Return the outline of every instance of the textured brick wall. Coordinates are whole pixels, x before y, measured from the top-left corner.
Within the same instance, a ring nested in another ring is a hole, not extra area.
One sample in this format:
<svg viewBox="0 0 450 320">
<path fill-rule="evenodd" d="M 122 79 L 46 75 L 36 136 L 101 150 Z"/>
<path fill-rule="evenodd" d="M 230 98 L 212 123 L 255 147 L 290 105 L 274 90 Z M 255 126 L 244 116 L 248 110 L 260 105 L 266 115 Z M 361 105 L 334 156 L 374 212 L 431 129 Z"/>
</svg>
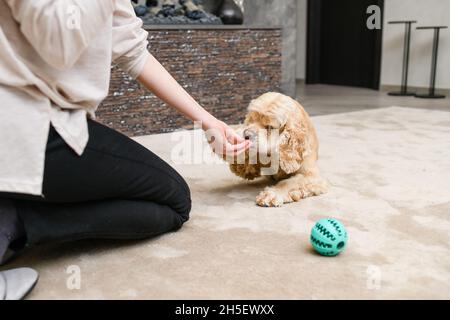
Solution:
<svg viewBox="0 0 450 320">
<path fill-rule="evenodd" d="M 242 121 L 246 113 L 246 108 L 250 100 L 267 91 L 279 90 L 281 79 L 281 41 L 282 33 L 280 29 L 200 29 L 186 30 L 159 29 L 149 31 L 149 49 L 194 98 L 198 100 L 208 111 L 229 124 L 235 124 Z M 130 136 L 134 136 L 173 131 L 180 128 L 192 128 L 192 122 L 179 115 L 176 111 L 168 107 L 153 95 L 114 66 L 112 73 L 110 94 L 99 108 L 97 114 L 99 121 Z"/>
</svg>

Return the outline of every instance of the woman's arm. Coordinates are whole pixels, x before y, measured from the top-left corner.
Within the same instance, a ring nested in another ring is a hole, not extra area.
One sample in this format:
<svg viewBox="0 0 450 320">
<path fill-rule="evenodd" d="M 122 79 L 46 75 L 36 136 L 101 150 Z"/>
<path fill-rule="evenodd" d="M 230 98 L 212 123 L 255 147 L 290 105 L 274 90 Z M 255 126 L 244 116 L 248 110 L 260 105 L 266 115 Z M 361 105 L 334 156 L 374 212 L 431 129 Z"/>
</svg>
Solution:
<svg viewBox="0 0 450 320">
<path fill-rule="evenodd" d="M 214 137 L 210 142 L 214 151 L 219 154 L 236 155 L 241 153 L 249 148 L 250 142 L 245 140 L 237 135 L 228 125 L 217 119 L 209 113 L 195 101 L 154 57 L 150 55 L 141 73 L 137 79 L 158 97 L 193 121 L 201 122 L 204 130 Z"/>
</svg>

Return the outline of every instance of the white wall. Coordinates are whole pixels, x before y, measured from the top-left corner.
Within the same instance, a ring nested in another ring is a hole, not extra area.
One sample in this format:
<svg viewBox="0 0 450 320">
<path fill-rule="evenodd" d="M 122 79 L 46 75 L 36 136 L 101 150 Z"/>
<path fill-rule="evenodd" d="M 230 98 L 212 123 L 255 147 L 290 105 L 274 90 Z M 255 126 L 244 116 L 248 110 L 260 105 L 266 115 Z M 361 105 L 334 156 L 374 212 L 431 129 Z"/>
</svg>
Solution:
<svg viewBox="0 0 450 320">
<path fill-rule="evenodd" d="M 430 76 L 433 30 L 415 30 L 415 26 L 436 25 L 446 25 L 450 27 L 450 0 L 385 0 L 383 43 L 381 85 L 401 85 L 402 60 L 403 54 L 404 27 L 401 25 L 391 25 L 387 24 L 388 21 L 409 19 L 419 21 L 414 26 L 412 34 L 409 76 L 409 85 L 420 87 L 428 87 Z M 441 30 L 440 44 L 438 62 L 437 87 L 440 88 L 450 89 L 450 28 Z"/>
<path fill-rule="evenodd" d="M 296 78 L 304 80 L 306 76 L 306 51 L 307 29 L 307 0 L 297 0 L 297 65 Z"/>
</svg>

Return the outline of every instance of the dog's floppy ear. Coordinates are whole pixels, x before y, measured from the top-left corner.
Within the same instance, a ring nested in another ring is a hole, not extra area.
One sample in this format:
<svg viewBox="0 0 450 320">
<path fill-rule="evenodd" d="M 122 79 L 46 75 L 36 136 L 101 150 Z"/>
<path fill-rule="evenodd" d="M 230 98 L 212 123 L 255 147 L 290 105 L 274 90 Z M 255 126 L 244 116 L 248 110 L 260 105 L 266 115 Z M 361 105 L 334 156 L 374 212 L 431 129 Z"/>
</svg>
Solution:
<svg viewBox="0 0 450 320">
<path fill-rule="evenodd" d="M 311 143 L 308 133 L 308 128 L 304 118 L 300 110 L 288 120 L 283 131 L 280 136 L 279 150 L 280 162 L 280 166 L 283 171 L 288 174 L 296 173 L 301 168 L 303 160 L 312 152 Z"/>
<path fill-rule="evenodd" d="M 288 174 L 291 174 L 299 170 L 301 166 L 301 155 L 297 149 L 298 149 L 300 142 L 296 128 L 291 126 L 290 124 L 287 124 L 283 132 L 280 137 L 279 152 L 280 162 L 280 166 L 283 171 Z"/>
</svg>

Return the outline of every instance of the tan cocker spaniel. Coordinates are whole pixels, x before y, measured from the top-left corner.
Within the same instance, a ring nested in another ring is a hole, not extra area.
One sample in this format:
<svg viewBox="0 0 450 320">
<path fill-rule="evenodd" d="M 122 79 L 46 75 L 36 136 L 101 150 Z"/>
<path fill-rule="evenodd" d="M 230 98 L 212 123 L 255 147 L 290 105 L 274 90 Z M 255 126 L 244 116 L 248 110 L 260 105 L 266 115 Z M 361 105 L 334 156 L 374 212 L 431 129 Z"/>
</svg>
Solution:
<svg viewBox="0 0 450 320">
<path fill-rule="evenodd" d="M 318 139 L 312 123 L 308 115 L 301 105 L 293 99 L 280 93 L 269 92 L 250 102 L 244 126 L 240 131 L 244 138 L 252 141 L 252 147 L 241 158 L 226 159 L 230 164 L 231 171 L 244 179 L 251 180 L 263 176 L 267 176 L 278 182 L 273 186 L 268 187 L 257 196 L 256 202 L 259 206 L 270 207 L 277 207 L 287 203 L 295 202 L 305 198 L 326 193 L 328 189 L 328 183 L 320 177 L 317 165 L 318 155 Z"/>
</svg>

